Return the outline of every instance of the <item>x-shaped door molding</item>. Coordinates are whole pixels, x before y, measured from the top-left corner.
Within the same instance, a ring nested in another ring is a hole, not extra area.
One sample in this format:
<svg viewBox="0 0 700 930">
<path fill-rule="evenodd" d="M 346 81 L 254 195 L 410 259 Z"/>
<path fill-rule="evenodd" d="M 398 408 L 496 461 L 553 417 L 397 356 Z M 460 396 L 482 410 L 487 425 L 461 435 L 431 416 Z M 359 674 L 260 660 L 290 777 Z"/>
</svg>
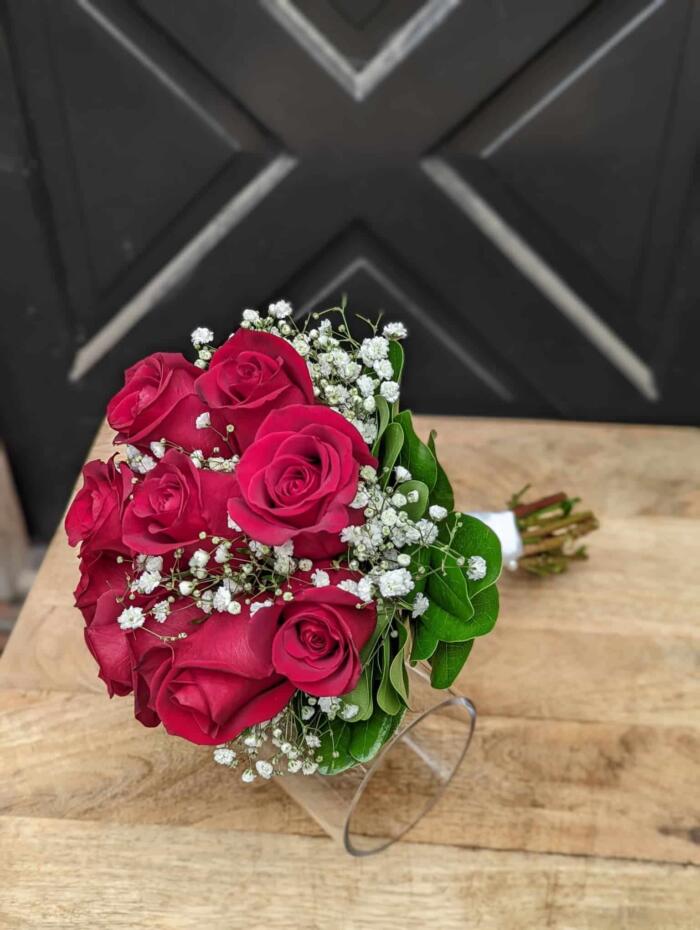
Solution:
<svg viewBox="0 0 700 930">
<path fill-rule="evenodd" d="M 456 25 L 458 16 L 469 17 L 468 5 L 458 0 L 430 0 L 362 69 L 356 69 L 303 17 L 291 0 L 264 0 L 235 6 L 236 27 L 226 38 L 224 53 L 208 61 L 199 36 L 180 36 L 164 2 L 143 0 L 146 7 L 182 44 L 193 43 L 194 55 L 281 145 L 262 172 L 227 202 L 77 353 L 70 377 L 80 379 L 136 322 L 158 305 L 224 240 L 235 237 L 241 261 L 256 257 L 245 236 L 246 218 L 255 209 L 269 212 L 269 251 L 285 250 L 290 224 L 277 222 L 271 199 L 296 218 L 294 254 L 311 260 L 323 244 L 359 217 L 410 264 L 430 276 L 430 286 L 444 295 L 445 305 L 468 309 L 471 323 L 561 412 L 576 411 L 575 399 L 633 389 L 651 402 L 659 397 L 652 369 L 564 279 L 546 257 L 527 244 L 526 237 L 441 155 L 442 144 L 489 96 L 571 18 L 571 10 L 562 10 L 559 23 L 551 9 L 541 14 L 541 36 L 523 38 L 517 12 L 508 25 L 494 21 L 493 31 L 479 37 Z M 561 396 L 561 380 L 548 375 L 546 359 L 520 355 L 518 333 L 524 325 L 542 335 L 542 346 L 554 328 L 561 332 L 564 346 L 573 326 L 587 341 L 576 347 L 576 358 L 595 374 L 587 385 L 571 385 L 571 406 Z M 540 295 L 537 312 L 524 322 L 522 309 L 508 299 L 492 267 L 466 266 L 445 258 L 447 242 L 463 241 L 472 262 L 489 241 L 507 261 L 502 267 Z M 476 48 L 497 38 L 497 29 L 512 29 L 510 58 L 476 69 L 471 64 Z M 76 0 L 100 27 L 108 29 L 119 4 L 105 0 Z M 254 47 L 266 49 L 262 67 L 276 66 L 279 79 L 273 98 L 249 60 L 254 37 Z M 325 205 L 323 229 L 304 226 L 304 206 L 310 197 Z M 397 207 L 397 190 L 404 190 L 414 207 L 415 221 L 406 223 Z M 137 56 L 141 34 L 111 29 L 111 33 Z M 664 5 L 664 0 L 643 4 L 631 31 Z M 285 280 L 269 281 L 271 291 L 280 288 Z M 426 87 L 430 88 L 429 106 L 424 105 Z M 391 80 L 400 71 L 401 83 Z"/>
</svg>

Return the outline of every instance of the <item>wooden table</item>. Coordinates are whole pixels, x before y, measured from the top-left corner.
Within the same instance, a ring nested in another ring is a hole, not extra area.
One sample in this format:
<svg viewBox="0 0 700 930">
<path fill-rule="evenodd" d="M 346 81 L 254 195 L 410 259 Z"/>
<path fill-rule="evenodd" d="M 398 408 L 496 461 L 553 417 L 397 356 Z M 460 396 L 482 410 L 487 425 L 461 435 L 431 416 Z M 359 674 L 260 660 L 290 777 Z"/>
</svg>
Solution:
<svg viewBox="0 0 700 930">
<path fill-rule="evenodd" d="M 509 575 L 503 578 L 501 618 L 493 634 L 478 642 L 458 685 L 480 709 L 477 731 L 466 761 L 444 799 L 402 843 L 378 857 L 355 861 L 336 848 L 275 784 L 250 788 L 210 760 L 209 751 L 143 728 L 131 718 L 130 701 L 107 699 L 82 640 L 82 620 L 70 606 L 77 566 L 59 530 L 0 664 L 0 927 L 99 928 L 284 927 L 323 928 L 573 928 L 700 928 L 700 651 L 700 432 L 691 429 L 423 418 L 421 428 L 438 427 L 442 457 L 463 508 L 500 507 L 514 489 L 535 478 L 538 491 L 578 491 L 602 518 L 602 530 L 591 539 L 592 561 L 551 582 Z M 108 435 L 99 436 L 93 454 L 108 455 Z"/>
</svg>

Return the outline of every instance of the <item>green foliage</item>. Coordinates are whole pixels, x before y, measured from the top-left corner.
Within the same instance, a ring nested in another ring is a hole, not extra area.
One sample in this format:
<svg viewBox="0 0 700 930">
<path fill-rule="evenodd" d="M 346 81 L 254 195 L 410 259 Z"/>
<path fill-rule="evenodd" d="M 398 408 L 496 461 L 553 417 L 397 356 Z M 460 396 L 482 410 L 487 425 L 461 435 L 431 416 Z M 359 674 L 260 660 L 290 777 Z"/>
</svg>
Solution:
<svg viewBox="0 0 700 930">
<path fill-rule="evenodd" d="M 471 651 L 474 640 L 452 643 L 440 642 L 430 661 L 431 667 L 431 683 L 433 687 L 441 689 L 447 688 L 452 685 L 465 663 Z"/>
<path fill-rule="evenodd" d="M 409 502 L 399 509 L 405 511 L 411 520 L 418 521 L 424 514 L 428 506 L 429 494 L 429 490 L 427 486 L 424 482 L 413 479 L 398 485 L 396 490 L 405 496 L 414 491 L 418 493 L 418 500 L 413 503 Z"/>
<path fill-rule="evenodd" d="M 342 696 L 344 701 L 348 704 L 355 704 L 358 708 L 358 713 L 354 716 L 350 722 L 354 724 L 368 719 L 372 716 L 373 710 L 373 663 L 369 662 L 364 668 L 357 685 L 352 691 Z"/>
<path fill-rule="evenodd" d="M 397 714 L 389 715 L 380 709 L 376 708 L 371 718 L 353 727 L 349 744 L 349 751 L 355 762 L 368 762 L 375 757 L 381 748 L 391 737 L 402 719 L 405 709 L 401 709 Z"/>
<path fill-rule="evenodd" d="M 471 604 L 466 580 L 463 569 L 458 565 L 454 557 L 443 553 L 434 546 L 431 550 L 431 564 L 434 571 L 429 577 L 427 585 L 427 594 L 432 604 L 462 620 L 467 621 L 472 617 L 474 611 Z"/>
<path fill-rule="evenodd" d="M 350 753 L 351 731 L 348 723 L 336 717 L 335 719 L 329 722 L 328 729 L 323 732 L 318 753 L 322 758 L 318 771 L 324 775 L 339 774 L 356 764 L 356 758 Z M 336 752 L 338 757 L 333 757 Z"/>
<path fill-rule="evenodd" d="M 464 514 L 453 514 L 441 525 L 440 538 L 446 542 L 458 519 L 459 525 L 454 534 L 451 545 L 465 560 L 465 566 L 470 556 L 479 555 L 485 559 L 487 567 L 486 575 L 483 579 L 467 582 L 470 596 L 473 596 L 494 584 L 500 575 L 502 559 L 500 542 L 496 534 L 481 521 L 474 517 Z"/>
<path fill-rule="evenodd" d="M 398 459 L 404 445 L 404 431 L 400 423 L 393 421 L 386 427 L 381 445 L 380 464 L 381 484 L 385 487 L 390 479 L 392 470 Z"/>
<path fill-rule="evenodd" d="M 414 622 L 414 630 L 410 660 L 415 662 L 429 659 L 436 650 L 439 640 L 428 626 L 421 618 Z"/>
<path fill-rule="evenodd" d="M 393 611 L 379 609 L 377 613 L 377 623 L 371 637 L 362 649 L 360 655 L 361 661 L 364 666 L 373 654 L 377 643 L 384 633 L 393 615 Z"/>
<path fill-rule="evenodd" d="M 501 571 L 501 552 L 500 543 L 495 533 L 478 519 L 460 514 L 451 514 L 440 528 L 440 542 L 450 545 L 452 552 L 447 555 L 436 546 L 431 549 L 431 572 L 426 588 L 430 603 L 426 611 L 417 622 L 412 657 L 421 657 L 430 650 L 431 682 L 435 688 L 445 688 L 451 685 L 469 656 L 475 638 L 491 631 L 497 619 L 499 604 L 498 592 L 494 584 Z M 485 559 L 487 568 L 485 578 L 470 582 L 466 575 L 468 558 L 477 554 Z M 458 564 L 458 559 L 464 560 L 464 565 Z"/>
<path fill-rule="evenodd" d="M 398 635 L 398 649 L 391 662 L 389 669 L 389 679 L 396 693 L 401 699 L 404 704 L 409 705 L 408 680 L 405 662 L 405 649 L 407 644 L 408 632 L 406 625 L 400 622 L 396 627 Z"/>
<path fill-rule="evenodd" d="M 405 439 L 401 453 L 401 462 L 411 473 L 412 478 L 424 482 L 432 492 L 437 479 L 437 464 L 434 456 L 426 444 L 421 441 L 415 432 L 410 411 L 403 411 L 395 417 L 394 422 L 400 424 L 403 429 Z"/>
<path fill-rule="evenodd" d="M 415 546 L 411 547 L 407 547 L 403 550 L 412 557 L 409 569 L 414 581 L 414 596 L 424 591 L 427 584 L 428 577 L 427 573 L 430 566 L 430 548 L 423 546 Z"/>
<path fill-rule="evenodd" d="M 451 512 L 454 510 L 454 494 L 449 480 L 437 457 L 435 445 L 435 441 L 437 434 L 435 430 L 431 430 L 428 441 L 428 447 L 435 459 L 437 471 L 435 484 L 430 495 L 430 503 L 444 507 Z"/>
<path fill-rule="evenodd" d="M 391 340 L 389 344 L 389 350 L 388 355 L 390 363 L 391 361 L 393 372 L 393 380 L 400 382 L 404 365 L 404 352 L 400 342 Z"/>
<path fill-rule="evenodd" d="M 387 401 L 382 395 L 377 395 L 375 398 L 377 417 L 377 425 L 378 429 L 377 436 L 372 448 L 372 454 L 378 458 L 382 438 L 391 419 L 391 412 Z"/>
<path fill-rule="evenodd" d="M 391 664 L 391 648 L 389 639 L 386 635 L 382 643 L 381 662 L 381 675 L 376 694 L 376 701 L 380 708 L 386 713 L 390 715 L 398 714 L 404 705 L 391 680 L 390 674 Z"/>
<path fill-rule="evenodd" d="M 489 633 L 493 628 L 497 620 L 499 609 L 499 594 L 496 585 L 486 588 L 472 598 L 474 614 L 470 622 L 471 635 L 477 637 Z"/>
</svg>

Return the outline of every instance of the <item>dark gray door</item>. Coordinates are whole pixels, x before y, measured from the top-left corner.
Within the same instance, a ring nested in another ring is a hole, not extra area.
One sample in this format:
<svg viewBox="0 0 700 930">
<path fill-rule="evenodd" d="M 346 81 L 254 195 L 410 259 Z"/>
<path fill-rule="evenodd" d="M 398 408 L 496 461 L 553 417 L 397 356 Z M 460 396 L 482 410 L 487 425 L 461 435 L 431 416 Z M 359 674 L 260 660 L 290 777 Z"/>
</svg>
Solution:
<svg viewBox="0 0 700 930">
<path fill-rule="evenodd" d="M 697 367 L 694 350 L 698 211 L 692 209 L 700 101 L 700 10 L 690 0 L 143 0 L 5 0 L 2 123 L 3 233 L 3 426 L 33 528 L 45 534 L 55 522 L 81 457 L 125 366 L 155 348 L 183 348 L 193 325 L 206 322 L 222 336 L 230 332 L 241 310 L 283 295 L 305 310 L 349 294 L 351 309 L 405 319 L 411 330 L 406 398 L 417 410 L 459 413 L 696 422 Z"/>
</svg>

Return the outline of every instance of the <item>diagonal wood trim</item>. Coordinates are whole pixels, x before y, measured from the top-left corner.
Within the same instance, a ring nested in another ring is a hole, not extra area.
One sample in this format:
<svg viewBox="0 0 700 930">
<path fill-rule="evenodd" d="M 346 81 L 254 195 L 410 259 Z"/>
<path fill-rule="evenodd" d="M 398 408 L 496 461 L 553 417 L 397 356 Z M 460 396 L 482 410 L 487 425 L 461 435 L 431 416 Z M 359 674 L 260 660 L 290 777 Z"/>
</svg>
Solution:
<svg viewBox="0 0 700 930">
<path fill-rule="evenodd" d="M 376 55 L 360 69 L 356 68 L 335 46 L 298 8 L 291 0 L 261 0 L 261 4 L 269 13 L 304 49 L 332 77 L 358 102 L 362 101 L 436 29 L 462 1 L 460 0 L 430 0 L 398 30 L 394 33 Z"/>
<path fill-rule="evenodd" d="M 218 211 L 204 227 L 76 353 L 69 375 L 69 381 L 77 382 L 132 329 L 134 325 L 156 306 L 187 277 L 192 274 L 205 257 L 290 173 L 297 163 L 291 156 L 284 154 L 276 158 Z"/>
<path fill-rule="evenodd" d="M 553 304 L 646 399 L 652 402 L 659 402 L 660 394 L 653 371 L 569 286 L 559 275 L 474 188 L 441 158 L 426 158 L 421 165 L 426 174 L 481 231 Z"/>
</svg>

